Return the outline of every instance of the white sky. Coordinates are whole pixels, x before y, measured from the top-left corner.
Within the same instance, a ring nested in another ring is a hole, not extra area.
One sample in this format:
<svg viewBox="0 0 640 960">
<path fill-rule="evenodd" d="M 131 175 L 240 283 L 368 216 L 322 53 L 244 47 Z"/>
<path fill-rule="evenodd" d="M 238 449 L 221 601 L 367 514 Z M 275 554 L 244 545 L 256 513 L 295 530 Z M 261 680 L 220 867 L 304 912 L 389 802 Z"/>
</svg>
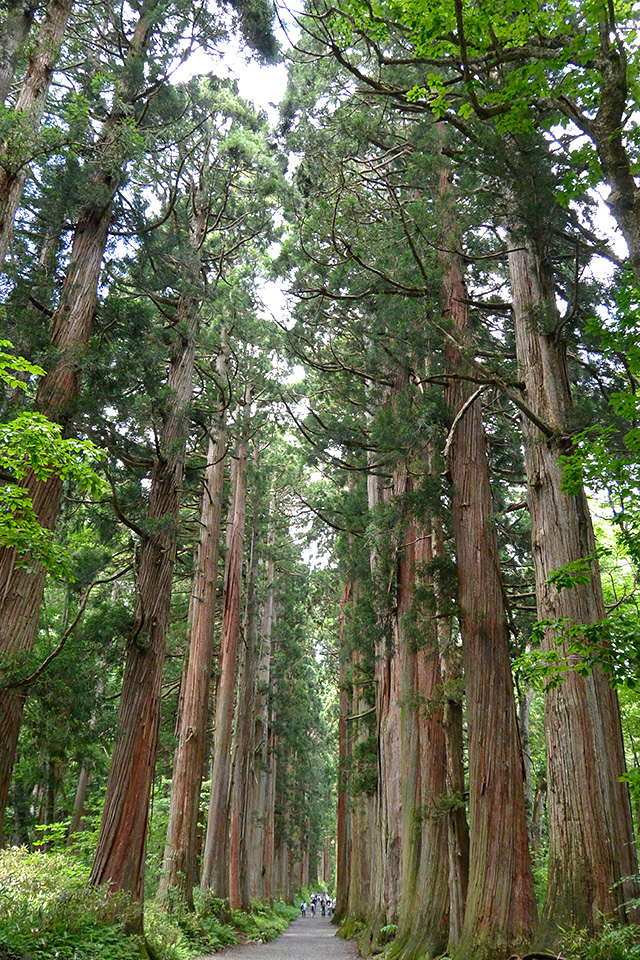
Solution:
<svg viewBox="0 0 640 960">
<path fill-rule="evenodd" d="M 194 75 L 212 72 L 221 77 L 235 78 L 238 84 L 240 95 L 266 112 L 272 125 L 277 122 L 278 115 L 277 106 L 284 97 L 287 80 L 286 63 L 269 66 L 260 65 L 255 58 L 247 57 L 240 39 L 230 40 L 221 57 L 213 57 L 199 51 L 192 54 L 188 61 L 179 67 L 173 75 L 174 82 L 184 82 Z M 289 45 L 284 34 L 276 30 L 283 48 Z"/>
</svg>

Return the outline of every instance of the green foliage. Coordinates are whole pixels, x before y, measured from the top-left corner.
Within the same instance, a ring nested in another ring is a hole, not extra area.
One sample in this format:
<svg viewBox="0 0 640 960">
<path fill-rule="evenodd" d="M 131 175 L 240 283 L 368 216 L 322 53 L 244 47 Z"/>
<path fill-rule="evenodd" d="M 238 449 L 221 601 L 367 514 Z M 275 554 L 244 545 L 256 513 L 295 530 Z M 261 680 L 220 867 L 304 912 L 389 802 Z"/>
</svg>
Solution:
<svg viewBox="0 0 640 960">
<path fill-rule="evenodd" d="M 141 939 L 124 934 L 124 927 L 130 910 L 125 896 L 110 894 L 105 887 L 91 888 L 87 886 L 86 866 L 70 853 L 32 853 L 20 848 L 11 848 L 0 852 L 0 957 L 30 956 L 37 960 L 130 960 L 141 955 Z"/>
<path fill-rule="evenodd" d="M 568 563 L 551 574 L 548 578 L 547 582 L 556 586 L 558 590 L 565 589 L 569 590 L 576 586 L 590 583 L 594 574 L 594 564 L 598 558 L 594 553 L 590 555 Z"/>
<path fill-rule="evenodd" d="M 73 481 L 79 490 L 95 495 L 102 490 L 102 482 L 95 468 L 105 455 L 90 441 L 63 438 L 62 427 L 36 412 L 21 412 L 13 419 L 0 425 L 0 467 L 6 474 L 0 487 L 0 545 L 16 549 L 20 564 L 25 565 L 31 562 L 41 562 L 52 575 L 62 576 L 68 569 L 68 557 L 54 542 L 53 533 L 39 524 L 29 492 L 21 484 L 31 473 L 38 481 L 46 481 L 55 475 L 64 481 Z M 11 347 L 10 341 L 2 340 L 0 344 L 0 379 L 15 389 L 27 390 L 27 384 L 18 374 L 40 375 L 45 372 L 40 367 L 5 351 L 4 347 Z"/>
<path fill-rule="evenodd" d="M 10 848 L 0 852 L 0 960 L 12 960 L 17 956 L 29 956 L 36 960 L 132 960 L 144 956 L 144 938 L 124 932 L 134 913 L 126 896 L 112 893 L 104 886 L 95 888 L 87 886 L 87 862 L 76 850 L 59 849 L 46 853 L 29 853 L 25 848 Z M 152 904 L 145 912 L 145 938 L 160 960 L 189 960 L 237 943 L 239 934 L 251 942 L 267 942 L 280 934 L 297 915 L 297 908 L 279 901 L 269 904 L 254 902 L 250 912 L 233 911 L 227 923 L 220 919 L 214 901 L 196 889 L 196 912 L 189 911 L 176 904 L 169 913 Z M 57 840 L 50 832 L 46 840 L 63 841 L 64 829 L 59 825 Z"/>
<path fill-rule="evenodd" d="M 298 913 L 297 908 L 277 900 L 271 905 L 253 901 L 250 912 L 225 910 L 229 916 L 229 923 L 220 919 L 218 905 L 223 906 L 221 901 L 215 901 L 195 890 L 196 912 L 191 912 L 177 905 L 169 914 L 155 906 L 149 907 L 145 913 L 145 930 L 147 939 L 152 947 L 163 960 L 190 960 L 207 952 L 213 952 L 237 943 L 240 935 L 244 941 L 258 943 L 270 941 L 283 932 Z"/>
<path fill-rule="evenodd" d="M 30 362 L 24 358 L 17 356 L 13 353 L 7 352 L 7 347 L 10 351 L 13 346 L 9 340 L 0 340 L 0 380 L 9 385 L 13 389 L 20 389 L 27 392 L 27 384 L 25 380 L 15 375 L 21 373 L 27 373 L 33 376 L 38 376 L 43 375 L 45 371 L 39 366 Z"/>
<path fill-rule="evenodd" d="M 514 665 L 529 682 L 543 682 L 546 689 L 560 684 L 570 670 L 582 676 L 589 676 L 597 665 L 608 675 L 612 685 L 634 688 L 640 683 L 640 624 L 634 612 L 626 614 L 620 612 L 614 617 L 607 617 L 589 624 L 579 624 L 569 620 L 545 620 L 536 622 L 532 634 L 532 641 L 539 643 L 547 636 L 552 638 L 557 647 L 546 650 L 534 649 L 516 659 Z"/>
<path fill-rule="evenodd" d="M 565 931 L 561 936 L 562 954 L 569 960 L 638 960 L 640 956 L 640 927 L 636 925 L 620 927 L 606 922 L 601 933 L 595 936 L 585 930 L 577 930 Z"/>
<path fill-rule="evenodd" d="M 390 923 L 380 928 L 378 935 L 378 941 L 380 945 L 385 945 L 391 942 L 396 937 L 398 930 L 397 924 Z"/>
</svg>

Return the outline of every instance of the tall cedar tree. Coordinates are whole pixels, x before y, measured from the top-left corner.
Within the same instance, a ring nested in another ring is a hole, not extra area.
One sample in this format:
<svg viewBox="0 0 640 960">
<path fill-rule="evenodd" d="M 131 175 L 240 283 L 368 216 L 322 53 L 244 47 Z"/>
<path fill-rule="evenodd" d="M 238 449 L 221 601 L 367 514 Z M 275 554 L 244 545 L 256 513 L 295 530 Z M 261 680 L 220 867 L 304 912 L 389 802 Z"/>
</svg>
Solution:
<svg viewBox="0 0 640 960">
<path fill-rule="evenodd" d="M 122 149 L 137 97 L 144 82 L 143 66 L 154 25 L 153 13 L 155 0 L 141 9 L 129 43 L 112 108 L 96 146 L 96 160 L 88 187 L 88 199 L 83 205 L 74 231 L 70 257 L 58 304 L 51 318 L 51 344 L 56 352 L 55 366 L 43 379 L 38 390 L 37 407 L 51 420 L 64 424 L 69 423 L 80 388 L 81 359 L 91 333 L 101 266 L 110 227 L 112 200 L 124 175 Z M 45 582 L 45 570 L 37 564 L 32 568 L 19 565 L 15 551 L 4 547 L 0 552 L 0 582 L 4 585 L 0 610 L 0 651 L 11 656 L 33 649 Z M 3 691 L 0 695 L 0 829 L 2 825 L 24 704 L 24 692 L 10 693 Z M 26 482 L 39 522 L 46 529 L 56 529 L 62 494 L 62 482 L 55 475 L 45 482 L 30 476 Z"/>
</svg>

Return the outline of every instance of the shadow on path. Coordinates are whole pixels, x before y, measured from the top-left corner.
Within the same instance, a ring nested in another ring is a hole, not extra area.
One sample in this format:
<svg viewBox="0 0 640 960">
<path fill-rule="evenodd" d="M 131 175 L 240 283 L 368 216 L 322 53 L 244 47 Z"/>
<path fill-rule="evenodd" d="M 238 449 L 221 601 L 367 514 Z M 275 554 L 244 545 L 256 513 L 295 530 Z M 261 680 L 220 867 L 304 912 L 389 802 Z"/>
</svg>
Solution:
<svg viewBox="0 0 640 960">
<path fill-rule="evenodd" d="M 226 949 L 221 952 L 204 957 L 199 960 L 355 960 L 360 956 L 355 945 L 336 936 L 336 929 L 326 917 L 306 918 L 299 918 L 292 922 L 288 929 L 276 939 L 266 944 L 247 944 Z"/>
</svg>

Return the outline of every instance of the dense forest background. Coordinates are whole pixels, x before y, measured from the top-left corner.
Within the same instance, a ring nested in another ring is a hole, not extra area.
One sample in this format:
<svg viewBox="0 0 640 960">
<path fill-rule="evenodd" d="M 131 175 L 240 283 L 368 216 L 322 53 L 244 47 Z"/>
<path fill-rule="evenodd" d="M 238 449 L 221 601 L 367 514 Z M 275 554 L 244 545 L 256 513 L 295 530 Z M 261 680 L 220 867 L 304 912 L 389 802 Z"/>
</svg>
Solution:
<svg viewBox="0 0 640 960">
<path fill-rule="evenodd" d="M 639 563 L 640 220 L 637 10 L 628 2 L 469 3 L 464 0 L 310 3 L 298 12 L 253 0 L 214 5 L 155 0 L 113 6 L 103 0 L 5 0 L 0 31 L 0 380 L 0 958 L 192 958 L 238 939 L 274 937 L 296 913 L 289 904 L 315 887 L 335 892 L 340 930 L 368 953 L 412 960 L 558 956 L 618 960 L 640 956 L 637 832 L 640 828 Z M 275 120 L 238 93 L 243 57 L 286 69 L 289 83 Z"/>
</svg>

